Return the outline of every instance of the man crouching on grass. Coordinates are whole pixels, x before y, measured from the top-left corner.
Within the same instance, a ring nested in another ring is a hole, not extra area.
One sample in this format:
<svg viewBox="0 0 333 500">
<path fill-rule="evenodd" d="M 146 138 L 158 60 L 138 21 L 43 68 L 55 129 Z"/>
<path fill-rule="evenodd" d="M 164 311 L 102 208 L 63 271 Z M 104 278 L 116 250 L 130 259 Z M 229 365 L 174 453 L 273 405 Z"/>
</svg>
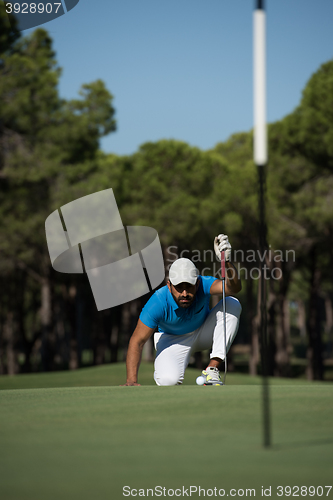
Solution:
<svg viewBox="0 0 333 500">
<path fill-rule="evenodd" d="M 213 309 L 209 310 L 210 295 L 222 295 L 222 281 L 210 276 L 200 276 L 193 262 L 185 258 L 180 258 L 173 262 L 170 268 L 167 285 L 157 290 L 148 301 L 142 310 L 136 327 L 130 340 L 126 359 L 127 377 L 126 386 L 138 386 L 138 373 L 143 347 L 152 334 L 158 329 L 154 336 L 154 341 L 156 352 L 154 378 L 157 385 L 166 386 L 182 384 L 185 370 L 193 353 L 204 350 L 211 349 L 210 362 L 202 374 L 205 379 L 204 385 L 222 385 L 219 370 L 220 362 L 225 359 L 224 344 L 224 323 L 221 300 Z M 241 308 L 239 301 L 230 295 L 238 293 L 241 289 L 241 283 L 236 270 L 231 261 L 231 246 L 226 235 L 221 234 L 214 239 L 214 248 L 217 258 L 221 261 L 221 252 L 225 251 L 226 271 L 225 293 L 226 297 L 226 343 L 228 351 L 237 333 Z"/>
</svg>

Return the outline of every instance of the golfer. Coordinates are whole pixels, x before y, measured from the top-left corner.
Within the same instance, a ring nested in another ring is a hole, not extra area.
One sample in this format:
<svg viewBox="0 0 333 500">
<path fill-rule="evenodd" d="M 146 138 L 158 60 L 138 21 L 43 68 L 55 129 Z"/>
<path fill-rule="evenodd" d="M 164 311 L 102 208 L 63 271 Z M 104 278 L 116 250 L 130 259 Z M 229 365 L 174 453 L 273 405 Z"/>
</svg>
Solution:
<svg viewBox="0 0 333 500">
<path fill-rule="evenodd" d="M 210 276 L 200 276 L 193 262 L 185 258 L 179 258 L 170 267 L 167 285 L 157 290 L 148 301 L 142 310 L 136 327 L 130 339 L 126 361 L 127 375 L 126 386 L 138 386 L 138 373 L 143 347 L 152 334 L 158 329 L 154 336 L 156 355 L 154 366 L 154 378 L 157 385 L 166 386 L 182 384 L 185 370 L 193 353 L 211 348 L 210 361 L 206 369 L 201 373 L 205 380 L 205 385 L 222 385 L 219 370 L 219 365 L 226 355 L 224 351 L 224 321 L 221 300 L 214 308 L 209 310 L 210 295 L 217 295 L 222 294 L 222 281 Z M 237 333 L 241 308 L 239 301 L 230 295 L 238 293 L 241 289 L 241 283 L 236 270 L 231 261 L 231 246 L 226 235 L 221 234 L 214 239 L 214 248 L 217 258 L 221 261 L 221 252 L 225 251 L 226 273 L 225 293 L 226 297 L 226 343 L 228 351 Z"/>
</svg>

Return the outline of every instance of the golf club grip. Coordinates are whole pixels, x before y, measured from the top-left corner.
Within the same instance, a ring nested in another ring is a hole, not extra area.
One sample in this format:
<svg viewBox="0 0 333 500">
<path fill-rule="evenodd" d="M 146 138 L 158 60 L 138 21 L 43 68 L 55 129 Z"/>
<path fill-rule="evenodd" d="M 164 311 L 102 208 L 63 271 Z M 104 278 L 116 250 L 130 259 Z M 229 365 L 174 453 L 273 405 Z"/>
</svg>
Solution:
<svg viewBox="0 0 333 500">
<path fill-rule="evenodd" d="M 223 281 L 225 278 L 225 252 L 224 249 L 221 253 L 221 275 Z"/>
</svg>

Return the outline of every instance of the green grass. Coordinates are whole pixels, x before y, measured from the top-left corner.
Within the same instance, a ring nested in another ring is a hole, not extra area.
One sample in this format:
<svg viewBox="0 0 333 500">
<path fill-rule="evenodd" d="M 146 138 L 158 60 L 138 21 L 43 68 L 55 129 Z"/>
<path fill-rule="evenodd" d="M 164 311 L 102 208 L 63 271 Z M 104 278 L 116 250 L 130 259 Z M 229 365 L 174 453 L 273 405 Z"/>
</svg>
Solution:
<svg viewBox="0 0 333 500">
<path fill-rule="evenodd" d="M 86 368 L 72 371 L 65 371 L 46 373 L 25 374 L 14 376 L 0 376 L 0 390 L 9 389 L 47 388 L 66 387 L 118 386 L 125 383 L 126 379 L 126 370 L 125 363 L 118 363 Z M 236 374 L 228 373 L 226 381 L 228 385 L 261 385 L 261 377 L 250 377 L 244 374 Z M 139 382 L 143 385 L 155 385 L 153 378 L 153 363 L 142 363 L 139 372 Z M 200 375 L 200 371 L 192 368 L 188 368 L 185 373 L 184 385 L 195 385 L 195 378 Z M 289 379 L 278 379 L 274 378 L 270 380 L 272 384 L 301 384 L 308 383 L 304 380 L 296 379 L 291 382 Z"/>
<path fill-rule="evenodd" d="M 110 365 L 71 372 L 1 377 L 0 408 L 0 500 L 119 500 L 124 498 L 122 488 L 126 485 L 136 489 L 145 489 L 159 486 L 172 489 L 195 486 L 207 489 L 224 488 L 228 495 L 230 489 L 256 489 L 256 497 L 261 497 L 261 487 L 272 487 L 272 498 L 277 498 L 276 486 L 323 486 L 332 484 L 333 444 L 333 385 L 326 383 L 317 384 L 290 380 L 275 380 L 271 387 L 272 425 L 272 448 L 264 449 L 262 445 L 261 398 L 260 380 L 243 375 L 228 374 L 226 387 L 200 387 L 192 385 L 198 371 L 188 370 L 185 386 L 157 387 L 153 385 L 138 387 L 118 387 L 124 380 L 124 365 Z M 142 383 L 152 382 L 152 365 L 143 364 L 140 370 Z M 194 492 L 191 498 L 200 498 Z"/>
</svg>

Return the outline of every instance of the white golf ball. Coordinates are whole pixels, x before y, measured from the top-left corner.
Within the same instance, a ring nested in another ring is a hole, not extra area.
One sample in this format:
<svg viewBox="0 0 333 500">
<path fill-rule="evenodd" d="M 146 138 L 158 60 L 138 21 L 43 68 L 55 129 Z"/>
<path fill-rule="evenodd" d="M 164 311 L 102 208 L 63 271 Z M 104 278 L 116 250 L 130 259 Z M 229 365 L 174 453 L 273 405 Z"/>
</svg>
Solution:
<svg viewBox="0 0 333 500">
<path fill-rule="evenodd" d="M 203 385 L 205 381 L 205 377 L 201 376 L 198 376 L 196 379 L 196 384 L 199 385 Z"/>
</svg>

